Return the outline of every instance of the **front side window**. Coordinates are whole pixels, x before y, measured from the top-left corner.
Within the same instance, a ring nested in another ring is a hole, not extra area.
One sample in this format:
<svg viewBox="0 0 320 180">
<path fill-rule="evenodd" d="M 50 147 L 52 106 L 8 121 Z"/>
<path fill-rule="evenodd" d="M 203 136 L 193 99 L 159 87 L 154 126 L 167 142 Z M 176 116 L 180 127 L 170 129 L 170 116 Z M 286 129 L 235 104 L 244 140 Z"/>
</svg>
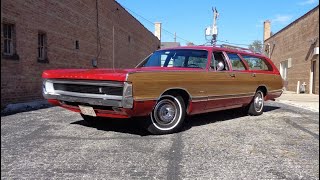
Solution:
<svg viewBox="0 0 320 180">
<path fill-rule="evenodd" d="M 226 55 L 228 55 L 232 68 L 232 70 L 241 71 L 241 70 L 245 70 L 245 67 L 239 56 L 237 54 L 233 54 L 229 53 Z"/>
<path fill-rule="evenodd" d="M 42 61 L 47 60 L 47 41 L 46 34 L 42 32 L 39 32 L 38 35 L 38 60 Z"/>
<path fill-rule="evenodd" d="M 14 25 L 12 24 L 3 24 L 3 54 L 6 55 L 10 55 L 10 56 L 14 54 Z"/>
<path fill-rule="evenodd" d="M 175 67 L 192 68 L 196 68 L 205 69 L 207 64 L 207 62 L 208 52 L 204 50 L 197 50 L 182 49 L 178 50 L 163 50 L 157 51 L 155 52 L 146 59 L 140 66 L 141 67 Z"/>
<path fill-rule="evenodd" d="M 268 66 L 264 60 L 257 57 L 249 56 L 250 55 L 246 55 L 242 56 L 245 61 L 246 61 L 248 65 L 250 70 L 259 70 L 268 71 L 272 69 L 270 65 Z"/>
</svg>

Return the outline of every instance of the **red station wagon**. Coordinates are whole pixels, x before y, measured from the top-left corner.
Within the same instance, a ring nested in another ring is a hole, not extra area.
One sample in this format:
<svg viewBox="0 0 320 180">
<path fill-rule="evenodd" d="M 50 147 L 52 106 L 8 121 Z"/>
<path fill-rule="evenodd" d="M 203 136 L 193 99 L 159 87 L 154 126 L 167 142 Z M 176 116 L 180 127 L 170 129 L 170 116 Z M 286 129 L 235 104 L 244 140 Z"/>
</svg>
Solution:
<svg viewBox="0 0 320 180">
<path fill-rule="evenodd" d="M 278 70 L 271 60 L 265 56 L 244 50 L 207 46 L 188 46 L 155 51 L 134 68 L 130 69 L 67 69 L 47 70 L 43 72 L 43 95 L 51 103 L 65 108 L 80 113 L 85 121 L 90 122 L 96 121 L 96 117 L 117 118 L 145 117 L 145 124 L 148 131 L 153 134 L 164 134 L 176 132 L 182 127 L 186 115 L 191 115 L 215 111 L 242 107 L 250 115 L 259 115 L 263 114 L 264 101 L 273 100 L 282 94 L 283 82 Z"/>
</svg>

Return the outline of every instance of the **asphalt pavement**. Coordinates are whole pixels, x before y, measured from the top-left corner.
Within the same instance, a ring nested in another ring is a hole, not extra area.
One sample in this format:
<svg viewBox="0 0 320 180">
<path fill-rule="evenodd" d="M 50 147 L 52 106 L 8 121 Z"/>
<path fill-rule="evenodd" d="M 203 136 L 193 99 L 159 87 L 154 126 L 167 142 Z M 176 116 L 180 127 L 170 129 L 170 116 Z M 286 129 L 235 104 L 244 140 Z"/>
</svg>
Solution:
<svg viewBox="0 0 320 180">
<path fill-rule="evenodd" d="M 260 116 L 248 116 L 242 113 L 239 109 L 223 111 L 188 117 L 183 130 L 179 133 L 159 136 L 150 135 L 141 128 L 134 119 L 108 119 L 100 120 L 96 125 L 90 126 L 84 122 L 80 115 L 63 109 L 59 107 L 53 107 L 15 114 L 1 117 L 1 179 L 304 179 L 308 180 L 319 179 L 319 113 L 275 102 L 267 102 L 264 114 Z"/>
</svg>

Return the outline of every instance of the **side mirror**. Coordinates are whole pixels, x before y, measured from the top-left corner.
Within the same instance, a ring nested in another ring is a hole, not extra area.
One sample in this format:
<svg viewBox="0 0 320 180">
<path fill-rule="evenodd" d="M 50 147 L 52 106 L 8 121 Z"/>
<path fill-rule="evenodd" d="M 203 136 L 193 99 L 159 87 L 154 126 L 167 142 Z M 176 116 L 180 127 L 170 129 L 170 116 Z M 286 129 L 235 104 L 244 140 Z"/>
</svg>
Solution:
<svg viewBox="0 0 320 180">
<path fill-rule="evenodd" d="M 92 62 L 92 66 L 95 68 L 97 68 L 97 59 L 93 58 L 91 64 Z"/>
<path fill-rule="evenodd" d="M 224 63 L 223 62 L 219 62 L 217 65 L 217 71 L 220 71 L 224 69 Z"/>
</svg>

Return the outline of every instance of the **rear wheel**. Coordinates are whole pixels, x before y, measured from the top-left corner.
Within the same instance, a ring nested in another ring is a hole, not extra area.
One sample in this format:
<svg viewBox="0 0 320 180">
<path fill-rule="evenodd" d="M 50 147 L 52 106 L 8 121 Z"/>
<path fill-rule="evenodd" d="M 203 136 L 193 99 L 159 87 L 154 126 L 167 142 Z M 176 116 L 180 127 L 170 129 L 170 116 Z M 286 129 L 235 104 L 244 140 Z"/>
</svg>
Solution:
<svg viewBox="0 0 320 180">
<path fill-rule="evenodd" d="M 263 113 L 264 103 L 264 95 L 262 91 L 261 90 L 257 90 L 253 99 L 249 105 L 248 108 L 248 114 L 250 115 L 257 116 L 262 114 Z"/>
<path fill-rule="evenodd" d="M 185 118 L 186 110 L 185 104 L 183 98 L 180 96 L 163 95 L 160 99 L 153 110 L 150 115 L 150 119 L 147 123 L 147 127 L 146 127 L 149 132 L 153 134 L 167 134 L 177 132 L 181 127 Z"/>
</svg>

